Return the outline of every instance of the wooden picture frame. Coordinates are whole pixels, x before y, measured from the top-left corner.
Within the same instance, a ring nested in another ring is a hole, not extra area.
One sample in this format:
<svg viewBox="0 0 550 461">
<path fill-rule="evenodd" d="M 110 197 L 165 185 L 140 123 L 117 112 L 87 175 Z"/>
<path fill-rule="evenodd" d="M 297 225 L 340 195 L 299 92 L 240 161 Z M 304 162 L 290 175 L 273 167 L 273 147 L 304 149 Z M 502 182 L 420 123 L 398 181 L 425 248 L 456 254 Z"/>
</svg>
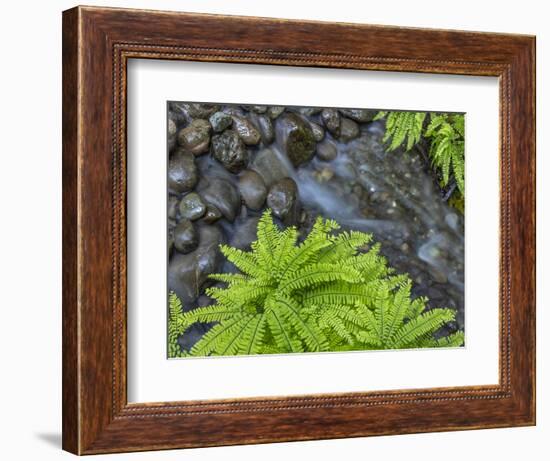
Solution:
<svg viewBox="0 0 550 461">
<path fill-rule="evenodd" d="M 85 454 L 348 437 L 535 425 L 535 38 L 530 36 L 286 20 L 88 7 L 76 7 L 63 13 L 63 449 L 76 454 Z M 128 404 L 126 390 L 126 135 L 126 63 L 133 58 L 227 62 L 470 75 L 497 76 L 500 82 L 500 339 L 499 360 L 500 380 L 498 385 L 284 397 L 141 404 Z"/>
</svg>

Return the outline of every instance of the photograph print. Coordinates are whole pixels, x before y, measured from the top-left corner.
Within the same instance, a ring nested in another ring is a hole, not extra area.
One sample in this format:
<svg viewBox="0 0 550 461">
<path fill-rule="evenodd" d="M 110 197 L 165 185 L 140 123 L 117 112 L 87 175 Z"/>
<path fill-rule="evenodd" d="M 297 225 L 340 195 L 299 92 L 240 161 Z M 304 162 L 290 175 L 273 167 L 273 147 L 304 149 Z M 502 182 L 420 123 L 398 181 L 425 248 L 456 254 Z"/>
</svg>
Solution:
<svg viewBox="0 0 550 461">
<path fill-rule="evenodd" d="M 170 101 L 167 105 L 167 276 L 167 356 L 171 358 L 237 356 L 244 355 L 463 347 L 465 342 L 464 293 L 465 113 L 373 109 L 227 104 Z"/>
</svg>

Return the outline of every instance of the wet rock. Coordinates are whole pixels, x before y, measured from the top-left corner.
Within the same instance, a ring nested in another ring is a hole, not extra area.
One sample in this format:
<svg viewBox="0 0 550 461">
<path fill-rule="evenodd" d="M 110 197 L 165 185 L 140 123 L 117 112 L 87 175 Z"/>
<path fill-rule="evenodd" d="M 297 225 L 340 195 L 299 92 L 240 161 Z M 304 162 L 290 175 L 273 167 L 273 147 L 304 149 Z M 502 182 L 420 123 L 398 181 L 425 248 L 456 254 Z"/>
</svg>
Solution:
<svg viewBox="0 0 550 461">
<path fill-rule="evenodd" d="M 198 245 L 198 234 L 192 222 L 188 219 L 184 219 L 174 228 L 173 233 L 173 239 L 175 248 L 181 253 L 185 254 L 190 252 L 194 250 Z"/>
<path fill-rule="evenodd" d="M 203 276 L 198 278 L 201 284 L 205 282 L 207 275 L 215 272 L 224 258 L 219 256 L 222 255 L 218 247 L 223 241 L 223 236 L 219 228 L 213 225 L 199 227 L 199 246 L 195 252 L 198 272 Z"/>
<path fill-rule="evenodd" d="M 346 118 L 342 118 L 340 125 L 340 133 L 339 138 L 341 141 L 346 143 L 353 139 L 357 138 L 360 134 L 359 125 L 354 121 L 350 119 Z"/>
<path fill-rule="evenodd" d="M 258 114 L 262 114 L 266 113 L 267 109 L 267 106 L 263 105 L 251 105 L 253 106 L 248 106 L 250 111 Z"/>
<path fill-rule="evenodd" d="M 378 112 L 378 111 L 374 110 L 362 109 L 339 109 L 340 113 L 349 118 L 357 122 L 363 123 L 372 121 Z"/>
<path fill-rule="evenodd" d="M 199 246 L 193 251 L 187 254 L 175 253 L 170 260 L 168 268 L 168 283 L 170 288 L 174 290 L 182 302 L 185 311 L 190 307 L 194 306 L 202 288 L 209 282 L 208 275 L 218 271 L 223 263 L 223 256 L 219 249 L 219 244 L 223 242 L 223 237 L 221 231 L 215 226 L 208 225 L 199 227 L 198 234 Z"/>
<path fill-rule="evenodd" d="M 307 117 L 310 117 L 317 114 L 321 113 L 322 109 L 323 108 L 313 107 L 299 107 L 298 112 Z"/>
<path fill-rule="evenodd" d="M 230 127 L 233 121 L 230 115 L 223 112 L 219 111 L 214 113 L 210 116 L 209 121 L 211 125 L 214 132 L 219 133 Z"/>
<path fill-rule="evenodd" d="M 201 119 L 208 118 L 212 114 L 220 109 L 220 106 L 216 104 L 202 103 L 172 103 L 191 120 L 196 118 Z"/>
<path fill-rule="evenodd" d="M 338 153 L 336 145 L 330 140 L 325 140 L 317 145 L 316 150 L 316 154 L 319 159 L 323 161 L 331 161 L 336 158 Z"/>
<path fill-rule="evenodd" d="M 168 107 L 168 119 L 173 120 L 176 125 L 186 123 L 188 119 L 186 114 L 179 105 L 182 103 L 173 102 L 169 102 Z"/>
<path fill-rule="evenodd" d="M 171 156 L 168 167 L 168 186 L 170 191 L 177 194 L 192 190 L 195 186 L 198 180 L 198 171 L 193 154 L 179 150 L 172 156 Z"/>
<path fill-rule="evenodd" d="M 168 121 L 168 135 L 171 136 L 175 136 L 177 129 L 176 122 L 175 124 L 174 120 L 169 118 Z"/>
<path fill-rule="evenodd" d="M 322 141 L 325 135 L 325 130 L 318 124 L 314 122 L 310 122 L 310 123 L 315 141 L 319 142 Z"/>
<path fill-rule="evenodd" d="M 251 165 L 251 169 L 259 173 L 268 187 L 279 180 L 292 175 L 293 167 L 287 158 L 278 151 L 270 149 L 263 149 L 255 155 Z"/>
<path fill-rule="evenodd" d="M 170 196 L 169 196 L 167 209 L 168 211 L 168 218 L 172 220 L 175 220 L 177 216 L 178 210 L 179 201 L 177 197 L 176 197 L 172 195 Z"/>
<path fill-rule="evenodd" d="M 227 220 L 233 222 L 235 218 L 240 210 L 241 201 L 239 193 L 235 187 L 227 180 L 219 178 L 211 178 L 200 191 L 202 197 L 207 203 L 216 207 Z"/>
<path fill-rule="evenodd" d="M 179 207 L 180 216 L 186 219 L 194 221 L 200 218 L 205 214 L 206 210 L 206 206 L 201 197 L 195 192 L 191 192 L 183 197 L 180 202 Z"/>
<path fill-rule="evenodd" d="M 210 141 L 211 127 L 210 123 L 206 120 L 200 119 L 192 121 L 190 125 L 182 129 L 178 134 L 178 142 L 180 146 L 196 155 L 200 155 L 208 151 Z"/>
<path fill-rule="evenodd" d="M 258 130 L 252 123 L 251 121 L 244 117 L 233 115 L 233 128 L 237 133 L 238 135 L 246 145 L 254 145 L 258 144 L 261 138 L 260 132 Z"/>
<path fill-rule="evenodd" d="M 270 117 L 263 115 L 257 116 L 257 123 L 260 131 L 261 139 L 264 144 L 269 144 L 273 141 L 274 137 L 274 130 Z"/>
<path fill-rule="evenodd" d="M 222 215 L 221 211 L 215 206 L 207 203 L 207 207 L 206 212 L 202 219 L 202 221 L 207 222 L 205 223 L 211 224 L 221 219 Z"/>
<path fill-rule="evenodd" d="M 277 118 L 285 111 L 285 107 L 281 106 L 269 106 L 267 110 L 267 114 L 269 118 L 273 120 Z"/>
<path fill-rule="evenodd" d="M 295 167 L 310 160 L 314 153 L 316 144 L 312 129 L 308 122 L 298 115 L 294 113 L 287 113 L 278 120 L 277 137 L 277 141 L 283 148 L 289 159 Z"/>
<path fill-rule="evenodd" d="M 265 183 L 260 174 L 253 170 L 244 170 L 239 177 L 238 185 L 239 191 L 244 202 L 247 207 L 253 210 L 259 210 L 263 207 L 267 194 L 267 188 Z"/>
<path fill-rule="evenodd" d="M 230 238 L 229 244 L 233 247 L 243 250 L 250 250 L 252 242 L 254 242 L 257 238 L 257 228 L 260 217 L 250 217 L 246 218 L 240 222 L 236 222 L 235 225 L 234 231 L 231 235 L 231 240 Z"/>
<path fill-rule="evenodd" d="M 176 138 L 177 126 L 173 119 L 169 118 L 168 121 L 168 125 L 167 129 L 168 133 L 168 145 L 169 151 L 172 151 L 176 146 L 177 142 Z"/>
<path fill-rule="evenodd" d="M 295 224 L 299 216 L 298 195 L 298 189 L 295 181 L 290 178 L 284 178 L 271 186 L 267 198 L 267 204 L 275 216 L 279 218 L 287 225 Z"/>
<path fill-rule="evenodd" d="M 221 134 L 212 136 L 212 152 L 214 157 L 229 171 L 233 173 L 237 173 L 246 168 L 248 161 L 248 153 L 246 147 L 236 131 L 232 130 L 226 130 Z"/>
<path fill-rule="evenodd" d="M 336 109 L 323 109 L 321 113 L 321 118 L 325 126 L 330 133 L 335 137 L 339 137 L 340 133 L 340 115 Z"/>
</svg>

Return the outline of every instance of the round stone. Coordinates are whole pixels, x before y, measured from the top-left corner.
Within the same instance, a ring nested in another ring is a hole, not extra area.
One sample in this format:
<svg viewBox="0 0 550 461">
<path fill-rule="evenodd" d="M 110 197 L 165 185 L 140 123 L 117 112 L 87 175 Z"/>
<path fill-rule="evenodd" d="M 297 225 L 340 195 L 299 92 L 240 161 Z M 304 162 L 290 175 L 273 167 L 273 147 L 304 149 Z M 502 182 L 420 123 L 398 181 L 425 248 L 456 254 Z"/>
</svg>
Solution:
<svg viewBox="0 0 550 461">
<path fill-rule="evenodd" d="M 184 149 L 189 151 L 196 155 L 202 154 L 208 151 L 210 140 L 211 126 L 208 120 L 198 119 L 192 121 L 190 125 L 182 129 L 178 134 L 178 142 Z"/>
<path fill-rule="evenodd" d="M 251 121 L 244 117 L 233 115 L 233 127 L 239 136 L 246 145 L 255 145 L 259 143 L 261 138 L 260 132 L 258 130 L 252 123 Z"/>
<path fill-rule="evenodd" d="M 198 245 L 198 234 L 192 222 L 188 219 L 184 219 L 174 228 L 173 233 L 173 240 L 175 248 L 181 253 L 185 254 L 190 252 L 194 250 Z"/>
<path fill-rule="evenodd" d="M 180 149 L 173 154 L 170 159 L 168 169 L 168 184 L 169 190 L 177 194 L 190 191 L 194 188 L 198 180 L 198 171 L 193 154 L 184 151 Z"/>
<path fill-rule="evenodd" d="M 333 136 L 338 137 L 340 134 L 340 115 L 336 109 L 324 109 L 321 113 L 321 118 L 324 124 L 327 129 Z"/>
<path fill-rule="evenodd" d="M 316 154 L 319 159 L 323 161 L 331 161 L 336 158 L 338 153 L 336 145 L 332 141 L 326 140 L 317 145 Z"/>
<path fill-rule="evenodd" d="M 297 205 L 298 193 L 298 189 L 295 181 L 290 178 L 285 178 L 273 184 L 273 185 L 270 189 L 267 198 L 267 204 L 275 216 L 281 219 L 286 224 L 291 224 L 295 223 L 298 217 L 298 209 Z"/>
<path fill-rule="evenodd" d="M 253 210 L 259 210 L 263 207 L 267 194 L 267 188 L 263 179 L 256 171 L 250 170 L 244 170 L 239 177 L 238 185 L 239 191 L 244 202 L 247 207 Z"/>
<path fill-rule="evenodd" d="M 192 220 L 196 220 L 200 218 L 205 214 L 206 210 L 206 206 L 200 196 L 197 193 L 193 192 L 186 195 L 182 198 L 180 202 L 179 207 L 180 216 L 187 219 Z"/>
</svg>

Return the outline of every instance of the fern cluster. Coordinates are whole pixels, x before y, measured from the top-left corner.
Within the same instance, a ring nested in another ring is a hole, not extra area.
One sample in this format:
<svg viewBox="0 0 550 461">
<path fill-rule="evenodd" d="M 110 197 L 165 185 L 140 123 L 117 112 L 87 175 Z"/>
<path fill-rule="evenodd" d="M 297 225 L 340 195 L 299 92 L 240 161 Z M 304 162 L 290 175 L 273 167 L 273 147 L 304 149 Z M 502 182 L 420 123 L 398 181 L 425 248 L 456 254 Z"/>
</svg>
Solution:
<svg viewBox="0 0 550 461">
<path fill-rule="evenodd" d="M 392 151 L 403 145 L 407 152 L 423 137 L 430 141 L 429 155 L 433 165 L 441 172 L 442 185 L 446 187 L 453 176 L 462 198 L 464 194 L 464 114 L 453 114 L 431 113 L 428 120 L 427 113 L 420 112 L 380 111 L 374 119 L 386 118 L 386 129 L 383 141 L 389 143 L 388 149 Z"/>
<path fill-rule="evenodd" d="M 256 240 L 249 253 L 226 245 L 221 246 L 222 253 L 239 269 L 238 273 L 213 274 L 210 278 L 224 283 L 224 287 L 207 288 L 207 294 L 215 300 L 215 304 L 183 313 L 175 295 L 170 296 L 169 356 L 174 357 L 182 352 L 176 340 L 194 322 L 217 322 L 191 349 L 189 355 L 195 356 L 379 349 L 449 346 L 463 344 L 462 332 L 436 341 L 433 335 L 444 324 L 454 320 L 454 311 L 446 309 L 425 310 L 426 298 L 412 300 L 410 294 L 411 282 L 405 275 L 396 275 L 379 253 L 379 245 L 371 243 L 372 235 L 354 231 L 337 233 L 339 226 L 335 221 L 319 218 L 303 242 L 298 243 L 298 232 L 294 226 L 280 231 L 272 221 L 270 210 L 266 210 L 259 221 Z"/>
</svg>

